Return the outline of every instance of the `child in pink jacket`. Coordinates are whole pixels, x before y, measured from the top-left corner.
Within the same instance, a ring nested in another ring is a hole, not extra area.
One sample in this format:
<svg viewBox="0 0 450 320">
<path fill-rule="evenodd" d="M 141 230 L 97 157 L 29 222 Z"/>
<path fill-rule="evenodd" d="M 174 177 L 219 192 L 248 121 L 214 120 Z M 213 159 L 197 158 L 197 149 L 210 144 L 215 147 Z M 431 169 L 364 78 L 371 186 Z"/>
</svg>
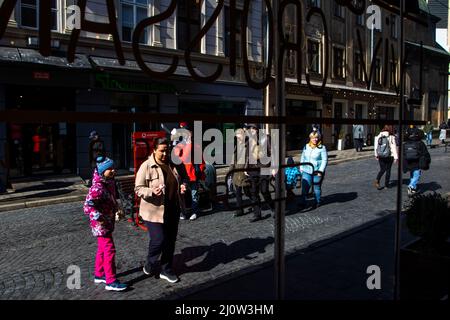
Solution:
<svg viewBox="0 0 450 320">
<path fill-rule="evenodd" d="M 116 193 L 114 177 L 115 173 L 113 160 L 105 157 L 98 157 L 96 168 L 93 175 L 92 184 L 90 188 L 84 204 L 84 213 L 89 216 L 91 229 L 94 236 L 97 237 L 98 247 L 95 263 L 95 268 L 94 283 L 106 283 L 105 290 L 118 291 L 122 291 L 127 289 L 127 285 L 119 282 L 116 278 L 115 255 L 116 250 L 112 236 L 114 230 L 115 218 L 115 214 L 118 209 L 118 205 L 116 199 Z"/>
</svg>

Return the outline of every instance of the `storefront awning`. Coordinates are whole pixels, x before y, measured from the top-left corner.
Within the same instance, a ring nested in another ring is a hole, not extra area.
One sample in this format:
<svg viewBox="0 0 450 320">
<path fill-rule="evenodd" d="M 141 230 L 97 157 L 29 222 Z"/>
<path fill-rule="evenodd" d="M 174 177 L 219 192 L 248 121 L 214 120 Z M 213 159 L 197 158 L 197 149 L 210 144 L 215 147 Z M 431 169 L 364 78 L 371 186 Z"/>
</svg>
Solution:
<svg viewBox="0 0 450 320">
<path fill-rule="evenodd" d="M 126 60 L 124 65 L 120 65 L 119 61 L 116 59 L 100 57 L 90 56 L 90 59 L 94 66 L 105 69 L 121 70 L 126 71 L 132 71 L 143 72 L 135 60 Z M 166 71 L 170 66 L 166 64 L 146 62 L 146 65 L 152 70 L 156 72 L 161 72 Z M 191 76 L 188 70 L 185 66 L 178 66 L 173 75 L 189 77 Z M 197 74 L 201 76 L 204 76 L 201 71 L 194 67 Z"/>
<path fill-rule="evenodd" d="M 0 62 L 23 63 L 28 63 L 38 65 L 46 65 L 59 67 L 73 69 L 93 69 L 87 57 L 84 55 L 77 54 L 73 63 L 68 63 L 66 56 L 51 56 L 45 57 L 40 54 L 37 50 L 31 49 L 22 48 L 6 47 L 0 47 Z"/>
</svg>

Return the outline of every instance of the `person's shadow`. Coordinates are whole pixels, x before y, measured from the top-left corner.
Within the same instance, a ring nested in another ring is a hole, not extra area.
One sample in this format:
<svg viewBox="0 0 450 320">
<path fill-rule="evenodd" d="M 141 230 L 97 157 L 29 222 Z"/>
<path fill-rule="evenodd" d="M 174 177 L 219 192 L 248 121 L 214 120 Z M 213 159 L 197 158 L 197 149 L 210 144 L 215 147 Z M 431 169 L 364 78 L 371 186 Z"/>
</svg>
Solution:
<svg viewBox="0 0 450 320">
<path fill-rule="evenodd" d="M 321 197 L 321 203 L 319 208 L 329 204 L 336 203 L 343 203 L 355 200 L 358 196 L 358 192 L 349 192 L 347 193 L 337 193 Z M 298 207 L 299 203 L 298 201 L 299 197 L 297 196 L 294 201 L 292 200 L 288 203 L 287 207 L 288 211 L 286 212 L 286 216 L 294 214 L 299 213 Z M 314 210 L 309 205 L 315 200 L 307 200 L 308 204 L 308 209 L 300 211 L 304 212 Z M 307 199 L 313 197 L 311 194 Z"/>
<path fill-rule="evenodd" d="M 203 272 L 211 270 L 219 264 L 226 264 L 238 259 L 243 258 L 247 260 L 255 259 L 259 253 L 264 253 L 267 245 L 275 243 L 273 237 L 265 238 L 247 238 L 236 241 L 228 245 L 222 242 L 217 242 L 209 246 L 201 246 L 182 248 L 181 253 L 174 256 L 173 265 L 177 275 L 181 275 L 186 273 L 199 272 Z M 160 266 L 155 266 L 155 271 L 150 275 L 143 274 L 126 282 L 130 287 L 134 284 L 151 277 L 158 277 Z M 116 275 L 122 277 L 135 273 L 142 272 L 142 267 L 135 268 Z M 187 262 L 199 259 L 206 254 L 206 256 L 199 262 L 189 266 Z"/>
<path fill-rule="evenodd" d="M 174 257 L 174 269 L 176 269 L 178 274 L 209 271 L 221 264 L 225 265 L 235 260 L 243 258 L 247 260 L 251 260 L 257 258 L 258 254 L 265 253 L 267 246 L 274 243 L 274 237 L 268 237 L 266 238 L 247 238 L 236 241 L 228 245 L 222 242 L 217 242 L 209 246 L 202 246 L 183 248 L 180 253 Z M 200 258 L 205 255 L 206 255 L 202 260 L 197 263 L 189 264 L 189 262 Z"/>
</svg>

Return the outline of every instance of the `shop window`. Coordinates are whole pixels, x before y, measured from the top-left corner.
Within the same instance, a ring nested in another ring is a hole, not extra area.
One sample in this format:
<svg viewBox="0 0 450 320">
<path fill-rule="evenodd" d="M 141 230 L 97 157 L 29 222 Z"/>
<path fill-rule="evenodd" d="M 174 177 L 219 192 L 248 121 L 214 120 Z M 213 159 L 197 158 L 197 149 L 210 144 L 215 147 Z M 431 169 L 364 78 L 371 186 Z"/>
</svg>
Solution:
<svg viewBox="0 0 450 320">
<path fill-rule="evenodd" d="M 20 0 L 20 25 L 23 27 L 37 29 L 39 24 L 39 0 Z M 59 13 L 60 9 L 58 5 L 59 1 L 51 0 L 51 30 L 55 31 L 59 31 Z"/>
<path fill-rule="evenodd" d="M 122 40 L 126 42 L 132 42 L 132 34 L 135 27 L 139 22 L 146 18 L 150 16 L 149 11 L 149 7 L 148 0 L 121 0 L 121 7 L 122 17 L 121 21 L 122 29 Z M 147 28 L 145 28 L 140 36 L 139 42 L 142 44 L 149 44 L 149 33 Z"/>
<path fill-rule="evenodd" d="M 177 7 L 177 48 L 181 50 L 186 50 L 190 43 L 199 32 L 200 28 L 200 21 L 201 5 L 202 1 L 198 0 L 179 0 Z M 192 50 L 195 52 L 200 52 L 200 44 L 196 44 L 198 45 Z"/>
</svg>

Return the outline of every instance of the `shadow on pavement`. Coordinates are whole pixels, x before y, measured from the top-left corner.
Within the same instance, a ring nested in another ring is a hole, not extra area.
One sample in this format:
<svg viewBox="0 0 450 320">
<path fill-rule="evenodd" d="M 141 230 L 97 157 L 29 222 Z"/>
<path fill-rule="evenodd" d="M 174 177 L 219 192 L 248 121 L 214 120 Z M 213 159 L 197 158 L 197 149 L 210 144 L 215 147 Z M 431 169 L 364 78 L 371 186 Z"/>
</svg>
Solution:
<svg viewBox="0 0 450 320">
<path fill-rule="evenodd" d="M 228 245 L 223 242 L 217 242 L 209 246 L 204 246 L 190 247 L 182 249 L 181 254 L 176 255 L 174 258 L 174 264 L 178 274 L 209 271 L 213 269 L 220 264 L 226 264 L 239 259 L 252 260 L 256 258 L 258 253 L 265 253 L 267 246 L 274 243 L 274 237 L 268 237 L 266 238 L 247 238 L 236 241 Z M 198 259 L 202 260 L 198 262 L 191 262 Z"/>
</svg>

